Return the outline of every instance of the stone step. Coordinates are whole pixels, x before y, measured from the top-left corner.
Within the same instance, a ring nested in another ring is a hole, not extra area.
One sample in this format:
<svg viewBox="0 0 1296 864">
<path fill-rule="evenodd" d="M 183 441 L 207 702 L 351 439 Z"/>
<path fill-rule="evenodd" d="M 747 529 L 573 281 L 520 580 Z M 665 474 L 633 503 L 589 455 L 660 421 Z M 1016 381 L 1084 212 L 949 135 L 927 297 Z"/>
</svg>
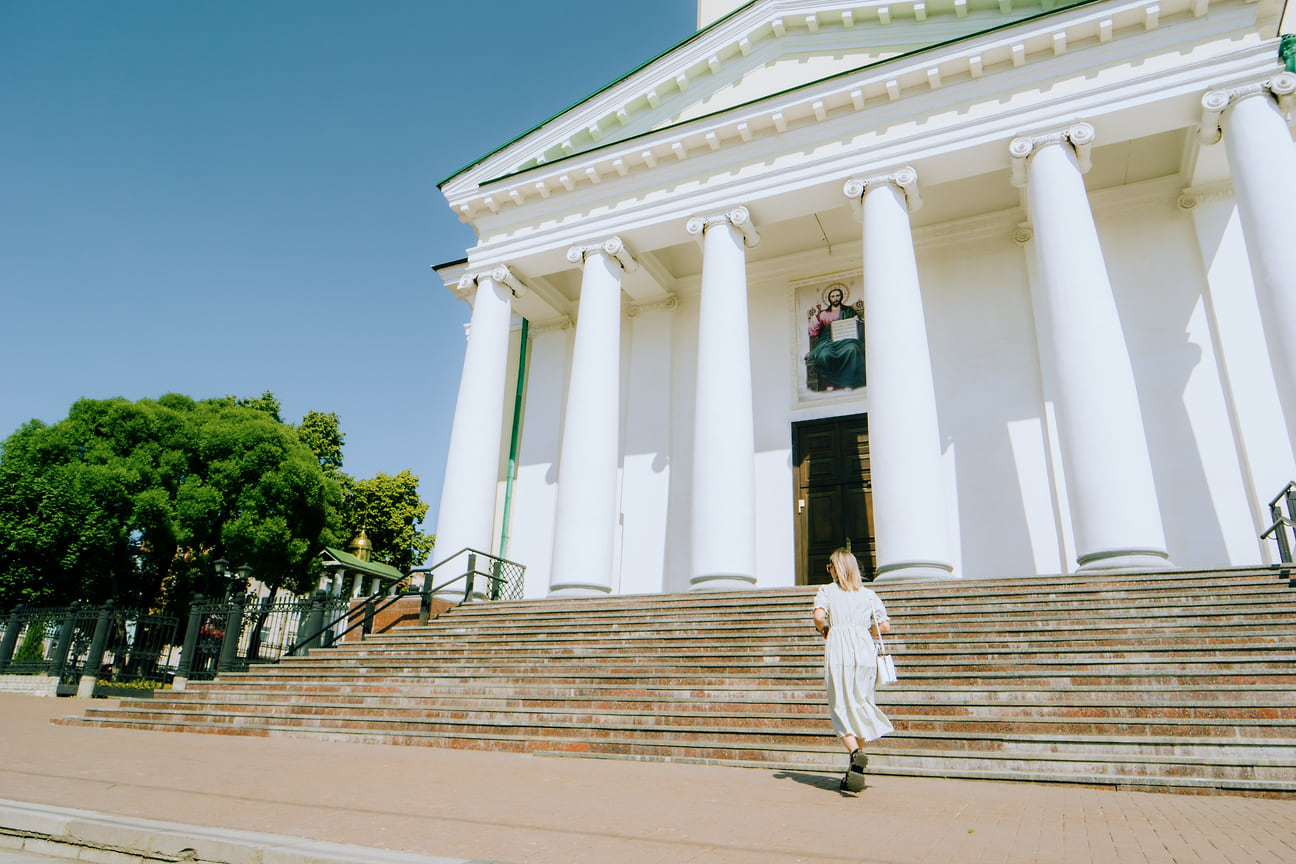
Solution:
<svg viewBox="0 0 1296 864">
<path fill-rule="evenodd" d="M 556 755 L 748 765 L 786 770 L 841 771 L 846 758 L 830 730 L 822 691 L 822 642 L 809 626 L 814 587 L 705 594 L 460 605 L 423 626 L 376 635 L 210 682 L 191 682 L 188 690 L 92 711 L 68 722 L 251 735 L 307 735 L 337 740 L 508 750 Z M 872 746 L 871 772 L 1111 784 L 1124 787 L 1296 796 L 1296 596 L 1278 570 L 1266 568 L 1192 573 L 1086 574 L 1022 579 L 876 586 L 893 615 L 890 638 L 903 679 L 878 695 L 898 731 Z"/>
<path fill-rule="evenodd" d="M 238 722 L 237 718 L 273 717 L 282 722 L 320 717 L 379 728 L 389 722 L 438 724 L 470 722 L 475 725 L 542 726 L 601 726 L 620 723 L 628 727 L 680 727 L 727 728 L 730 735 L 767 730 L 790 730 L 819 737 L 828 719 L 824 706 L 797 706 L 814 710 L 738 710 L 737 706 L 718 704 L 703 710 L 687 703 L 592 706 L 585 702 L 562 706 L 467 706 L 439 703 L 416 705 L 408 702 L 380 705 L 328 702 L 307 703 L 270 701 L 242 702 L 227 699 L 208 705 L 197 706 L 146 699 L 114 711 L 88 710 L 86 717 L 112 716 L 149 721 L 166 715 L 189 720 L 218 713 L 227 722 Z M 1168 736 L 1178 731 L 1189 738 L 1296 738 L 1296 709 L 1270 712 L 1266 718 L 1196 711 L 1171 714 L 1144 708 L 1117 713 L 1090 709 L 1069 713 L 1051 709 L 995 711 L 888 712 L 898 730 L 950 733 L 977 732 L 1043 732 L 1068 735 L 1097 734 Z"/>
<path fill-rule="evenodd" d="M 685 750 L 700 746 L 741 746 L 746 749 L 782 750 L 813 747 L 823 740 L 821 724 L 757 725 L 718 719 L 702 724 L 680 722 L 677 717 L 599 715 L 571 716 L 508 715 L 495 720 L 485 716 L 423 718 L 388 714 L 358 718 L 334 715 L 278 714 L 265 716 L 217 711 L 193 712 L 153 712 L 142 709 L 116 713 L 113 724 L 187 723 L 213 729 L 271 729 L 281 732 L 335 731 L 358 735 L 450 736 L 472 739 L 527 734 L 550 743 L 569 740 L 655 747 L 664 752 L 673 747 Z M 1262 779 L 1284 779 L 1280 772 L 1296 770 L 1296 738 L 1161 735 L 1153 732 L 1097 731 L 1088 728 L 1009 731 L 969 723 L 966 728 L 948 729 L 898 726 L 895 733 L 870 747 L 870 759 L 899 750 L 936 749 L 945 752 L 991 751 L 1000 755 L 1079 759 L 1097 763 L 1121 762 L 1137 755 L 1148 762 L 1195 760 L 1214 760 L 1229 769 L 1241 765 L 1252 769 L 1246 776 Z"/>
</svg>

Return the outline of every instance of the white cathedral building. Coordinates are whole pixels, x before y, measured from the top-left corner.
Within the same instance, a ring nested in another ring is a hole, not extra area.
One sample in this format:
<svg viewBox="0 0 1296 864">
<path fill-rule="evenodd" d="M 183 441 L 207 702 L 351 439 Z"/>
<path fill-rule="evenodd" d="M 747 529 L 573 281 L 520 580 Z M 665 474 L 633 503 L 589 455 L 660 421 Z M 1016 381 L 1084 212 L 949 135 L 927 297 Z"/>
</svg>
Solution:
<svg viewBox="0 0 1296 864">
<path fill-rule="evenodd" d="M 439 511 L 435 564 L 467 546 L 527 565 L 526 597 L 770 588 L 824 582 L 826 554 L 847 540 L 876 581 L 997 578 L 1101 569 L 1218 568 L 1271 562 L 1268 502 L 1296 473 L 1296 150 L 1291 131 L 1296 85 L 1280 0 L 845 0 L 700 0 L 698 33 L 443 182 L 441 192 L 479 239 L 464 260 L 436 268 L 446 287 L 473 307 Z"/>
</svg>

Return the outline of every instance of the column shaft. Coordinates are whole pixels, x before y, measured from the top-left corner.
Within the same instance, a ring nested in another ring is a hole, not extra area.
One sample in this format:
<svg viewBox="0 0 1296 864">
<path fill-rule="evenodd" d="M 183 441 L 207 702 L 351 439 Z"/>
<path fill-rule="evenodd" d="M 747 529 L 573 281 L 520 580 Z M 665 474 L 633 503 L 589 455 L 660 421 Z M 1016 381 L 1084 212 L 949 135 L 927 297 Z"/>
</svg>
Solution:
<svg viewBox="0 0 1296 864">
<path fill-rule="evenodd" d="M 1131 362 L 1075 150 L 1067 140 L 1051 140 L 1036 147 L 1028 158 L 1026 179 L 1046 319 L 1050 330 L 1043 342 L 1052 355 L 1062 460 L 1066 474 L 1079 567 L 1106 569 L 1168 566 L 1164 535 Z"/>
<path fill-rule="evenodd" d="M 549 596 L 590 596 L 610 593 L 613 577 L 619 432 L 621 265 L 607 253 L 591 251 L 584 258 L 581 292 L 560 453 L 552 566 Z"/>
<path fill-rule="evenodd" d="M 466 547 L 491 552 L 500 461 L 512 295 L 509 287 L 488 274 L 477 278 L 477 288 L 454 417 L 438 515 L 434 564 L 443 561 Z M 433 577 L 441 581 L 455 574 L 447 573 Z M 474 586 L 484 593 L 487 586 Z"/>
<path fill-rule="evenodd" d="M 949 578 L 951 574 L 937 408 L 922 299 L 905 192 L 893 182 L 867 182 L 863 191 L 863 284 L 872 488 L 877 554 L 877 581 Z"/>
<path fill-rule="evenodd" d="M 1296 406 L 1296 244 L 1293 240 L 1290 210 L 1296 200 L 1296 148 L 1286 123 L 1268 90 L 1234 100 L 1222 117 L 1221 126 L 1257 295 L 1264 317 L 1274 363 L 1281 367 L 1280 382 Z"/>
<path fill-rule="evenodd" d="M 693 463 L 690 582 L 693 590 L 729 590 L 750 587 L 755 583 L 755 514 L 754 431 L 749 324 L 744 235 L 727 219 L 711 220 L 703 230 L 704 258 L 700 305 Z"/>
</svg>

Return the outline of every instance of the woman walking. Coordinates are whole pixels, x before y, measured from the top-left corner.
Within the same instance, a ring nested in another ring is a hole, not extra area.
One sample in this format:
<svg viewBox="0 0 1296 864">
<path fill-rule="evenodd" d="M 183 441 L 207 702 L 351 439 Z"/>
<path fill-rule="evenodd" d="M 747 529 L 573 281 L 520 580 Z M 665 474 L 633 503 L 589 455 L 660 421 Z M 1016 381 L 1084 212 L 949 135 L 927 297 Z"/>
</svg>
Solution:
<svg viewBox="0 0 1296 864">
<path fill-rule="evenodd" d="M 857 560 L 851 552 L 840 548 L 831 554 L 828 569 L 834 584 L 821 586 L 816 596 L 813 615 L 816 629 L 825 639 L 824 675 L 833 728 L 850 755 L 850 764 L 839 786 L 842 791 L 856 792 L 863 789 L 867 758 L 859 747 L 893 731 L 893 726 L 875 703 L 877 653 L 875 641 L 879 633 L 889 633 L 889 617 L 878 595 L 863 585 Z"/>
</svg>

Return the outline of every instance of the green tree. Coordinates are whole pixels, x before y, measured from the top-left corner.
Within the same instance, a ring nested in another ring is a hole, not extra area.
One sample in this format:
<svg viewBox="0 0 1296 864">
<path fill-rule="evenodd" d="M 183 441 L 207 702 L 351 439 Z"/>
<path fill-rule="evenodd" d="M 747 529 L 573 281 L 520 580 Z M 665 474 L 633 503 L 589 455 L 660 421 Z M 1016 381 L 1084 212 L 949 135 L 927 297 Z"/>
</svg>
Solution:
<svg viewBox="0 0 1296 864">
<path fill-rule="evenodd" d="M 428 506 L 418 495 L 418 478 L 407 469 L 394 476 L 379 472 L 375 477 L 361 480 L 345 477 L 341 520 L 344 534 L 348 541 L 363 529 L 373 545 L 373 560 L 386 563 L 404 572 L 424 561 L 434 545 L 434 537 L 417 530 L 428 510 Z"/>
<path fill-rule="evenodd" d="M 297 428 L 298 435 L 317 457 L 320 467 L 327 473 L 334 474 L 339 473 L 343 462 L 342 450 L 346 435 L 340 431 L 339 418 L 335 412 L 324 413 L 310 410 L 305 416 Z"/>
<path fill-rule="evenodd" d="M 294 427 L 278 421 L 278 400 L 270 392 L 252 401 L 230 397 L 200 401 L 172 393 L 157 400 L 81 400 L 71 407 L 68 418 L 49 427 L 33 420 L 9 437 L 0 448 L 0 608 L 17 603 L 64 603 L 76 599 L 178 607 L 194 592 L 217 593 L 211 562 L 218 557 L 253 565 L 257 578 L 273 587 L 304 590 L 319 576 L 318 550 L 335 543 L 342 485 L 322 469 L 319 460 Z"/>
</svg>

